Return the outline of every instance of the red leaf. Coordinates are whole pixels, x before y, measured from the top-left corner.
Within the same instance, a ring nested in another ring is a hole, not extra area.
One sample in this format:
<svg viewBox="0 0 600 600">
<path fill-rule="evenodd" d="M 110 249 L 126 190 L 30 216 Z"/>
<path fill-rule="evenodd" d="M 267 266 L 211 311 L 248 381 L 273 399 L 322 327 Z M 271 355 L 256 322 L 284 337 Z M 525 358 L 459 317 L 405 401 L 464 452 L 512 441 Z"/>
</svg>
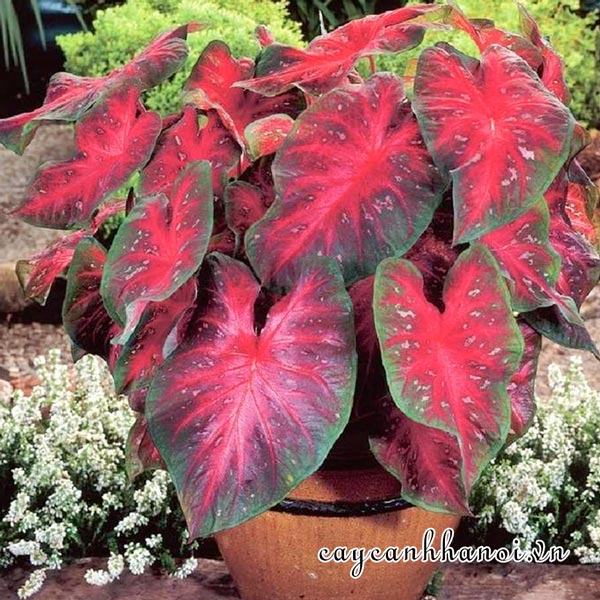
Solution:
<svg viewBox="0 0 600 600">
<path fill-rule="evenodd" d="M 259 220 L 265 213 L 270 204 L 271 199 L 265 196 L 260 188 L 241 180 L 237 180 L 229 184 L 226 189 L 224 197 L 226 220 L 228 225 L 236 234 L 237 246 L 243 239 L 243 237 L 248 228 Z"/>
<path fill-rule="evenodd" d="M 255 30 L 255 35 L 261 47 L 263 48 L 272 44 L 276 41 L 275 40 L 270 30 L 266 26 L 262 25 L 258 25 Z"/>
<path fill-rule="evenodd" d="M 511 436 L 518 437 L 522 436 L 529 426 L 535 413 L 535 399 L 534 392 L 537 369 L 542 339 L 536 330 L 522 321 L 518 321 L 524 341 L 524 352 L 518 369 L 512 376 L 507 388 L 511 404 Z"/>
<path fill-rule="evenodd" d="M 600 354 L 577 309 L 600 279 L 600 257 L 595 249 L 584 236 L 577 232 L 572 226 L 567 208 L 570 184 L 565 172 L 561 172 L 544 196 L 550 208 L 551 219 L 550 224 L 550 242 L 561 258 L 561 265 L 556 287 L 562 301 L 555 305 L 539 309 L 524 316 L 527 322 L 543 335 L 556 342 L 567 347 L 588 350 L 600 358 Z"/>
<path fill-rule="evenodd" d="M 201 160 L 208 160 L 212 167 L 212 182 L 214 194 L 220 195 L 232 169 L 239 161 L 239 150 L 235 142 L 224 127 L 214 111 L 210 111 L 205 115 L 200 115 L 193 106 L 186 106 L 183 110 L 181 117 L 172 125 L 163 131 L 159 138 L 155 152 L 151 160 L 144 170 L 140 190 L 145 194 L 164 192 L 168 194 L 179 173 L 191 162 Z"/>
<path fill-rule="evenodd" d="M 26 297 L 36 300 L 39 304 L 44 304 L 55 279 L 63 273 L 71 261 L 75 248 L 81 239 L 89 233 L 85 231 L 76 231 L 63 237 L 45 249 L 35 254 L 27 260 L 17 261 L 16 272 Z"/>
<path fill-rule="evenodd" d="M 468 19 L 456 6 L 452 6 L 452 11 L 450 17 L 451 24 L 467 33 L 475 43 L 480 51 L 483 52 L 489 47 L 495 44 L 499 45 L 512 51 L 525 60 L 533 70 L 537 70 L 542 64 L 542 54 L 539 48 L 530 40 L 520 35 L 495 27 L 493 21 L 482 19 Z"/>
<path fill-rule="evenodd" d="M 244 130 L 250 123 L 271 115 L 281 113 L 294 117 L 303 109 L 303 101 L 298 93 L 287 93 L 271 98 L 232 86 L 249 78 L 254 71 L 254 63 L 249 59 L 236 60 L 231 54 L 229 47 L 223 42 L 216 40 L 208 44 L 195 65 L 186 86 L 186 98 L 202 110 L 215 109 L 223 122 L 242 148 L 246 148 L 246 141 L 244 137 Z"/>
<path fill-rule="evenodd" d="M 292 118 L 284 114 L 275 114 L 257 120 L 249 124 L 244 130 L 244 137 L 246 141 L 248 157 L 253 161 L 263 156 L 275 153 L 282 144 L 292 129 L 294 122 Z"/>
<path fill-rule="evenodd" d="M 454 239 L 456 243 L 470 241 L 514 219 L 531 207 L 550 184 L 567 157 L 575 122 L 567 108 L 544 88 L 526 63 L 512 52 L 499 46 L 491 46 L 482 53 L 481 62 L 460 53 L 445 43 L 422 51 L 415 81 L 415 98 L 413 104 L 425 141 L 437 164 L 452 175 L 455 220 Z"/>
<path fill-rule="evenodd" d="M 65 330 L 74 344 L 86 353 L 96 354 L 107 360 L 114 354 L 116 347 L 111 345 L 111 339 L 118 331 L 118 327 L 112 320 L 106 311 L 100 293 L 100 285 L 103 269 L 106 259 L 106 251 L 103 246 L 92 237 L 86 237 L 81 240 L 76 249 L 67 274 L 67 284 L 62 316 Z"/>
<path fill-rule="evenodd" d="M 522 4 L 518 4 L 519 14 L 520 12 L 521 27 L 525 34 L 538 49 L 540 49 L 542 56 L 542 66 L 541 79 L 544 85 L 560 100 L 567 105 L 570 100 L 570 93 L 566 84 L 564 74 L 564 66 L 562 60 L 554 50 L 550 44 L 541 34 L 538 25 Z"/>
<path fill-rule="evenodd" d="M 29 143 L 38 127 L 46 123 L 76 121 L 108 91 L 122 85 L 135 86 L 141 91 L 157 84 L 171 75 L 183 64 L 187 55 L 187 46 L 185 40 L 189 32 L 197 30 L 197 24 L 190 24 L 169 31 L 155 39 L 151 44 L 127 65 L 115 70 L 105 77 L 79 77 L 66 73 L 57 73 L 51 79 L 43 106 L 31 112 L 0 120 L 0 143 L 16 152 L 21 153 Z"/>
<path fill-rule="evenodd" d="M 113 369 L 113 376 L 117 393 L 137 392 L 147 389 L 156 370 L 173 349 L 173 344 L 167 343 L 169 337 L 173 335 L 177 336 L 177 329 L 186 324 L 188 319 L 188 313 L 196 299 L 197 284 L 195 279 L 190 279 L 168 298 L 159 302 L 150 302 L 143 311 L 138 323 L 130 337 L 121 349 L 118 359 Z"/>
<path fill-rule="evenodd" d="M 137 115 L 137 109 L 139 93 L 135 88 L 117 90 L 95 106 L 77 125 L 75 139 L 78 152 L 72 159 L 44 167 L 38 173 L 29 188 L 24 201 L 16 213 L 23 219 L 36 226 L 64 229 L 88 222 L 97 206 L 115 190 L 125 183 L 133 173 L 144 165 L 150 156 L 160 129 L 161 121 L 157 114 L 149 112 Z"/>
<path fill-rule="evenodd" d="M 178 177 L 168 198 L 162 194 L 146 198 L 135 205 L 120 227 L 110 248 L 102 282 L 102 295 L 110 314 L 125 327 L 120 342 L 125 342 L 135 327 L 142 312 L 149 302 L 166 300 L 191 277 L 200 267 L 207 248 L 212 230 L 213 199 L 211 184 L 211 171 L 209 163 L 204 161 L 190 164 Z"/>
<path fill-rule="evenodd" d="M 414 504 L 432 510 L 464 514 L 470 514 L 468 506 L 468 494 L 463 483 L 461 450 L 455 437 L 444 431 L 421 424 L 408 418 L 388 399 L 379 404 L 379 429 L 370 436 L 371 450 L 379 463 L 402 483 L 402 497 Z"/>
<path fill-rule="evenodd" d="M 507 281 L 511 295 L 513 307 L 517 312 L 527 312 L 537 308 L 563 302 L 555 287 L 560 267 L 560 258 L 548 240 L 549 224 L 548 208 L 543 198 L 527 212 L 506 224 L 481 237 L 480 242 L 490 250 L 498 262 Z"/>
<path fill-rule="evenodd" d="M 589 178 L 576 159 L 573 159 L 569 165 L 567 186 L 564 205 L 564 213 L 568 222 L 575 231 L 583 236 L 592 246 L 597 248 L 599 243 L 599 223 L 598 206 L 600 195 L 600 190 Z"/>
<path fill-rule="evenodd" d="M 414 265 L 406 260 L 391 258 L 381 263 L 376 275 L 374 308 L 376 326 L 390 390 L 395 403 L 406 416 L 422 424 L 445 431 L 458 439 L 464 471 L 464 486 L 469 490 L 483 468 L 504 444 L 510 426 L 510 407 L 506 386 L 519 364 L 523 348 L 523 341 L 513 317 L 506 287 L 489 252 L 483 246 L 475 245 L 460 255 L 447 277 L 444 293 L 444 312 L 427 302 L 423 293 L 423 278 Z"/>
<path fill-rule="evenodd" d="M 256 78 L 237 84 L 243 87 L 268 96 L 275 96 L 296 86 L 309 93 L 320 94 L 327 92 L 342 84 L 358 61 L 362 58 L 378 54 L 397 53 L 417 46 L 422 40 L 428 22 L 436 18 L 441 21 L 449 12 L 449 8 L 423 4 L 398 9 L 381 14 L 353 20 L 330 33 L 317 37 L 303 50 L 275 43 L 265 48 L 259 58 L 256 68 Z"/>
<path fill-rule="evenodd" d="M 388 256 L 402 253 L 409 249 L 427 226 L 441 198 L 443 184 L 421 140 L 417 124 L 398 78 L 391 74 L 377 74 L 362 85 L 350 85 L 323 96 L 301 115 L 273 162 L 273 174 L 278 197 L 263 219 L 246 233 L 247 254 L 264 283 L 290 281 L 304 257 L 317 254 L 335 257 L 341 264 L 345 279 L 350 282 L 372 274 L 380 260 Z"/>
<path fill-rule="evenodd" d="M 295 287 L 270 309 L 264 328 L 256 333 L 254 312 L 260 287 L 246 265 L 221 255 L 212 255 L 208 260 L 211 267 L 206 289 L 209 295 L 205 309 L 189 327 L 190 336 L 158 371 L 146 403 L 146 414 L 151 434 L 172 476 L 193 538 L 234 526 L 262 512 L 279 501 L 301 481 L 318 468 L 348 421 L 355 375 L 354 337 L 352 327 L 352 308 L 339 273 L 331 263 L 317 262 L 303 272 Z"/>
<path fill-rule="evenodd" d="M 126 448 L 126 468 L 130 479 L 134 479 L 145 471 L 165 468 L 164 463 L 150 436 L 146 420 L 142 414 L 138 414 L 135 421 L 130 430 L 127 441 Z"/>
</svg>

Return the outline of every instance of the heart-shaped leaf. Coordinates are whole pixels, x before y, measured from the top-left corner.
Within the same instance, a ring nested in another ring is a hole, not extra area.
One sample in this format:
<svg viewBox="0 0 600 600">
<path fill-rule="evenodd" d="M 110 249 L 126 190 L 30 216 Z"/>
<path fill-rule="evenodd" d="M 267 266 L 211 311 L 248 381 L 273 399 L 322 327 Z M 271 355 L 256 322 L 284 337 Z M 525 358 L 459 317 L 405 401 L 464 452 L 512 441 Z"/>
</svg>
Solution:
<svg viewBox="0 0 600 600">
<path fill-rule="evenodd" d="M 43 305 L 47 298 L 54 280 L 64 272 L 70 263 L 77 245 L 84 236 L 92 236 L 107 219 L 125 210 L 125 201 L 116 200 L 105 204 L 93 218 L 91 227 L 85 230 L 75 231 L 64 236 L 40 252 L 35 254 L 26 260 L 18 260 L 16 266 L 16 272 L 26 297 L 33 299 Z"/>
<path fill-rule="evenodd" d="M 462 253 L 448 274 L 444 290 L 444 313 L 428 302 L 423 294 L 423 278 L 415 266 L 407 260 L 391 258 L 382 262 L 376 273 L 374 308 L 375 321 L 390 390 L 394 401 L 403 413 L 419 423 L 442 430 L 457 438 L 461 453 L 465 488 L 469 490 L 482 469 L 504 444 L 510 426 L 510 407 L 506 386 L 521 361 L 523 341 L 511 309 L 508 292 L 491 254 L 482 246 L 475 245 Z"/>
<path fill-rule="evenodd" d="M 567 157 L 574 127 L 574 119 L 566 107 L 542 85 L 536 75 L 522 59 L 507 49 L 494 45 L 483 51 L 480 61 L 462 54 L 447 44 L 439 44 L 423 51 L 419 60 L 415 81 L 413 106 L 427 145 L 437 164 L 452 175 L 455 219 L 454 238 L 455 243 L 469 241 L 513 220 L 535 204 L 552 181 Z"/>
<path fill-rule="evenodd" d="M 92 237 L 84 237 L 77 246 L 67 273 L 67 284 L 62 313 L 64 327 L 71 340 L 76 347 L 86 353 L 95 354 L 111 362 L 117 351 L 117 347 L 111 344 L 111 339 L 118 333 L 119 328 L 109 316 L 104 306 L 100 292 L 100 284 L 107 254 L 105 248 Z"/>
<path fill-rule="evenodd" d="M 187 322 L 188 312 L 192 307 L 196 298 L 197 285 L 194 277 L 185 283 L 168 298 L 159 302 L 150 302 L 144 310 L 131 336 L 120 350 L 119 357 L 113 369 L 113 377 L 117 393 L 130 393 L 136 392 L 136 396 L 143 397 L 156 370 L 173 349 L 173 344 L 166 343 L 171 335 L 178 337 L 175 330 Z M 143 402 L 136 400 L 135 406 L 143 406 Z"/>
<path fill-rule="evenodd" d="M 409 418 L 396 407 L 389 397 L 379 403 L 377 423 L 375 430 L 370 437 L 371 450 L 380 464 L 403 484 L 401 490 L 402 497 L 414 504 L 429 510 L 466 514 L 470 514 L 468 506 L 468 493 L 463 482 L 461 450 L 455 437 L 443 430 L 426 426 Z"/>
<path fill-rule="evenodd" d="M 166 300 L 199 269 L 207 249 L 212 230 L 213 204 L 210 163 L 204 161 L 191 164 L 178 176 L 168 198 L 162 194 L 145 198 L 137 202 L 120 227 L 110 248 L 102 281 L 102 294 L 109 313 L 125 327 L 119 342 L 124 343 L 133 331 L 144 309 L 149 302 Z"/>
<path fill-rule="evenodd" d="M 453 26 L 467 33 L 475 43 L 481 53 L 489 47 L 496 44 L 508 49 L 524 59 L 533 70 L 537 70 L 542 64 L 542 52 L 531 40 L 518 34 L 504 30 L 495 26 L 493 22 L 485 19 L 468 19 L 459 8 L 453 5 L 449 20 Z"/>
<path fill-rule="evenodd" d="M 438 174 L 421 139 L 417 124 L 398 78 L 391 74 L 376 74 L 363 84 L 346 86 L 322 97 L 303 113 L 276 156 L 273 166 L 273 175 L 278 196 L 264 218 L 248 231 L 246 237 L 247 254 L 263 282 L 285 283 L 292 280 L 299 264 L 306 256 L 318 254 L 334 257 L 340 262 L 346 281 L 350 282 L 372 274 L 381 259 L 407 251 L 425 229 L 441 199 L 444 184 Z"/>
<path fill-rule="evenodd" d="M 150 112 L 138 113 L 139 91 L 134 88 L 122 88 L 107 96 L 92 109 L 77 125 L 75 137 L 77 152 L 73 158 L 66 161 L 42 167 L 29 187 L 24 201 L 17 212 L 19 217 L 36 226 L 64 229 L 88 223 L 96 207 L 114 191 L 127 181 L 132 174 L 146 163 L 153 149 L 160 130 L 161 120 L 157 114 Z"/>
<path fill-rule="evenodd" d="M 128 64 L 103 77 L 80 77 L 66 73 L 57 73 L 51 79 L 43 106 L 36 110 L 0 120 L 0 144 L 18 153 L 22 153 L 31 140 L 37 128 L 46 123 L 76 121 L 109 90 L 124 85 L 137 87 L 140 92 L 156 85 L 173 74 L 183 63 L 187 56 L 187 45 L 185 41 L 189 32 L 195 31 L 200 27 L 193 23 L 170 30 L 159 36 L 135 58 Z"/>
<path fill-rule="evenodd" d="M 146 415 L 152 437 L 172 476 L 193 538 L 234 526 L 262 512 L 282 499 L 301 481 L 317 469 L 348 421 L 355 379 L 355 355 L 351 304 L 338 271 L 330 261 L 317 261 L 304 270 L 294 288 L 270 309 L 264 327 L 257 334 L 254 313 L 260 286 L 245 265 L 222 255 L 210 255 L 206 286 L 208 297 L 204 311 L 196 315 L 188 329 L 190 336 L 167 360 L 156 375 L 146 403 Z"/>
<path fill-rule="evenodd" d="M 256 78 L 237 84 L 243 87 L 268 96 L 275 96 L 296 86 L 309 93 L 320 94 L 330 91 L 342 83 L 360 59 L 378 54 L 397 53 L 414 47 L 421 43 L 427 26 L 435 19 L 442 21 L 449 13 L 449 7 L 422 4 L 407 7 L 351 21 L 331 32 L 315 38 L 305 50 L 275 43 L 266 47 L 259 57 L 256 67 Z"/>
<path fill-rule="evenodd" d="M 299 94 L 290 92 L 271 98 L 233 86 L 237 83 L 249 78 L 255 69 L 253 61 L 245 58 L 237 60 L 231 54 L 229 47 L 223 42 L 216 40 L 208 44 L 195 65 L 186 86 L 186 99 L 202 110 L 215 109 L 225 125 L 243 149 L 247 146 L 243 131 L 250 123 L 274 114 L 285 114 L 295 118 L 305 104 Z"/>
<path fill-rule="evenodd" d="M 229 134 L 214 111 L 210 111 L 201 116 L 193 106 L 185 106 L 179 119 L 163 131 L 158 140 L 154 155 L 144 170 L 141 185 L 141 192 L 147 194 L 162 192 L 168 194 L 179 174 L 191 161 L 208 160 L 212 167 L 213 194 L 220 195 L 233 167 L 238 163 L 240 153 L 235 141 Z"/>
<path fill-rule="evenodd" d="M 564 65 L 562 60 L 559 55 L 555 52 L 551 45 L 541 33 L 537 24 L 531 15 L 526 9 L 523 4 L 519 3 L 518 8 L 520 14 L 521 28 L 530 41 L 541 51 L 542 58 L 541 81 L 559 100 L 568 105 L 571 96 L 565 81 L 564 72 Z"/>
<path fill-rule="evenodd" d="M 33 299 L 43 305 L 46 300 L 55 279 L 63 273 L 70 263 L 77 245 L 89 233 L 85 231 L 76 231 L 61 238 L 42 251 L 35 254 L 27 260 L 19 260 L 16 265 L 16 272 L 20 283 L 26 297 Z"/>
<path fill-rule="evenodd" d="M 560 257 L 548 241 L 549 225 L 548 207 L 542 198 L 529 210 L 514 220 L 482 236 L 479 241 L 489 249 L 498 262 L 507 281 L 511 296 L 514 310 L 521 312 L 531 311 L 539 307 L 548 306 L 562 301 L 555 288 L 560 268 Z"/>
</svg>

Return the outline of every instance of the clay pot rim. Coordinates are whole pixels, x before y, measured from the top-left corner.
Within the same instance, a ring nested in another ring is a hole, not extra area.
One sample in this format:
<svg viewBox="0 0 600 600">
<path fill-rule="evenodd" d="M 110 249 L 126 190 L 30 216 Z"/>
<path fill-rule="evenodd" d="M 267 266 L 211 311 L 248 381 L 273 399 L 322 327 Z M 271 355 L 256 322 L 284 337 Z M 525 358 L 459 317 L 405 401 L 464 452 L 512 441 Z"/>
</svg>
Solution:
<svg viewBox="0 0 600 600">
<path fill-rule="evenodd" d="M 415 506 L 400 496 L 377 500 L 368 500 L 360 502 L 328 501 L 305 500 L 289 498 L 272 507 L 270 511 L 286 513 L 298 516 L 333 517 L 341 518 L 369 516 L 408 509 Z"/>
</svg>

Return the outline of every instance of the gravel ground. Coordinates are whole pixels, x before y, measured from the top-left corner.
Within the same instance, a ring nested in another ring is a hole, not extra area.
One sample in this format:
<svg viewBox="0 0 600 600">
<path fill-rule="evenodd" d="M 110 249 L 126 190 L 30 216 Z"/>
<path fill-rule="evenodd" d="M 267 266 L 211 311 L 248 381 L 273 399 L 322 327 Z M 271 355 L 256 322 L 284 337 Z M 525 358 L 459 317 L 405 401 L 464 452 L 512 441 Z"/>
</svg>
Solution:
<svg viewBox="0 0 600 600">
<path fill-rule="evenodd" d="M 442 583 L 436 596 L 438 600 L 600 600 L 600 568 L 592 566 L 540 565 L 511 564 L 501 565 L 449 565 L 442 568 Z M 149 572 L 142 578 L 126 573 L 116 582 L 103 587 L 90 586 L 82 580 L 87 568 L 104 568 L 106 559 L 82 559 L 59 571 L 50 571 L 44 588 L 34 596 L 35 600 L 223 600 L 240 598 L 225 566 L 221 561 L 201 559 L 197 570 L 186 580 L 176 580 L 162 576 L 156 572 Z M 0 579 L 0 599 L 5 600 L 17 599 L 16 591 L 23 583 L 29 571 L 16 568 Z M 344 564 L 339 569 L 347 569 Z"/>
<path fill-rule="evenodd" d="M 72 127 L 51 125 L 39 129 L 34 139 L 25 152 L 23 156 L 19 156 L 10 151 L 0 147 L 0 263 L 15 261 L 42 249 L 51 241 L 60 235 L 58 231 L 39 229 L 24 223 L 8 214 L 20 204 L 27 188 L 36 170 L 43 162 L 64 160 L 74 153 Z"/>
</svg>

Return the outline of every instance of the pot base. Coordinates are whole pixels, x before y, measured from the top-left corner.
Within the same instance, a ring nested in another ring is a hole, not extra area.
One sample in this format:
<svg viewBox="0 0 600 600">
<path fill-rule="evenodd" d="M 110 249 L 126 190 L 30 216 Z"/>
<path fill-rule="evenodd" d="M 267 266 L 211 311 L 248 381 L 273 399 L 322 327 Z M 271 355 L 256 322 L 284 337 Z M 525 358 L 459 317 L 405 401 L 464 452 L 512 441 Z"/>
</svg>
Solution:
<svg viewBox="0 0 600 600">
<path fill-rule="evenodd" d="M 329 600 L 335 599 L 380 600 L 418 600 L 436 568 L 436 563 L 416 562 L 380 563 L 366 562 L 361 577 L 354 579 L 349 575 L 354 561 L 340 563 L 319 561 L 318 553 L 321 548 L 380 548 L 412 546 L 421 547 L 424 532 L 428 528 L 436 529 L 435 548 L 444 529 L 457 527 L 460 518 L 454 515 L 434 513 L 413 506 L 397 511 L 358 517 L 325 517 L 305 516 L 269 511 L 237 527 L 216 534 L 218 545 L 244 600 Z M 321 471 L 309 478 L 290 494 L 290 498 L 304 500 L 358 502 L 392 497 L 399 494 L 399 483 L 382 469 L 370 469 L 363 471 Z"/>
</svg>

